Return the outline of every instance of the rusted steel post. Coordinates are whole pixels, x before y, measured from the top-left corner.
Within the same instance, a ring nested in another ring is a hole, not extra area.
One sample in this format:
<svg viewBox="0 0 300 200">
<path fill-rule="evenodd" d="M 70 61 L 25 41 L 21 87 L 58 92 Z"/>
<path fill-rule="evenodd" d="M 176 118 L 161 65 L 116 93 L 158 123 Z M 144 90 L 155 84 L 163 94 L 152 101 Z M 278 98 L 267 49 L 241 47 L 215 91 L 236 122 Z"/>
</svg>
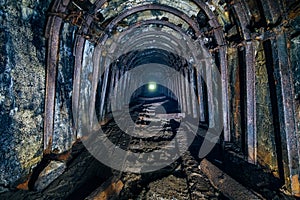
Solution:
<svg viewBox="0 0 300 200">
<path fill-rule="evenodd" d="M 116 98 L 119 94 L 120 86 L 119 82 L 120 78 L 121 75 L 119 74 L 121 73 L 119 67 L 120 66 L 117 66 L 116 73 L 116 77 L 115 82 L 116 80 L 115 85 L 115 92 L 114 94 Z M 117 111 L 118 110 L 122 109 L 121 108 L 121 107 L 118 103 L 116 106 Z"/>
<path fill-rule="evenodd" d="M 106 97 L 106 93 L 108 82 L 109 68 L 109 64 L 108 66 L 106 62 L 104 68 L 105 71 L 102 85 L 101 96 L 100 111 L 101 120 L 105 119 L 104 118 L 104 106 Z"/>
<path fill-rule="evenodd" d="M 73 115 L 74 119 L 74 131 L 76 132 L 77 138 L 81 137 L 78 133 L 78 128 L 79 118 L 78 120 L 79 113 L 76 112 L 79 110 L 80 86 L 81 84 L 81 77 L 82 63 L 83 53 L 85 42 L 84 36 L 78 35 L 74 46 L 74 52 L 73 54 L 75 57 L 73 86 L 72 105 Z M 87 15 L 86 19 L 86 23 L 84 23 L 80 31 L 83 33 L 87 33 L 88 30 L 90 25 L 93 20 L 93 18 L 91 15 Z M 95 10 L 97 10 L 104 4 L 106 0 L 98 0 L 95 2 L 96 8 Z M 92 82 L 96 82 L 93 78 Z M 97 82 L 98 84 L 98 79 Z M 93 76 L 94 77 L 94 73 Z"/>
<path fill-rule="evenodd" d="M 233 4 L 233 7 L 237 14 L 238 19 L 240 22 L 240 24 L 245 41 L 246 40 L 250 40 L 251 38 L 251 36 L 248 27 L 247 27 L 250 21 L 249 14 L 248 16 L 247 10 L 244 3 L 240 2 L 236 2 L 238 3 Z"/>
<path fill-rule="evenodd" d="M 183 112 L 187 112 L 186 103 L 185 84 L 185 80 L 184 75 L 183 73 L 184 69 L 181 69 L 182 74 L 181 79 L 181 90 L 182 104 L 182 108 Z"/>
<path fill-rule="evenodd" d="M 287 45 L 287 40 L 286 33 L 280 33 L 274 41 L 273 39 L 273 46 L 277 46 L 277 49 L 273 49 L 273 56 L 275 68 L 275 77 L 278 83 L 277 86 L 277 94 L 279 101 L 280 101 L 278 105 L 280 122 L 280 128 L 282 144 L 282 149 L 284 161 L 284 168 L 285 182 L 295 196 L 300 196 L 300 188 L 299 177 L 300 171 L 299 156 L 299 146 L 300 148 L 299 139 L 296 130 L 296 125 L 294 113 L 295 113 L 295 108 L 292 73 L 291 66 L 288 54 Z"/>
<path fill-rule="evenodd" d="M 93 68 L 91 84 L 91 92 L 89 106 L 89 117 L 90 127 L 94 127 L 92 123 L 94 122 L 93 118 L 95 113 L 95 109 L 96 95 L 98 86 L 100 86 L 99 81 L 99 76 L 101 72 L 101 66 L 99 67 L 101 51 L 101 48 L 98 46 L 97 45 L 94 49 L 93 56 Z M 100 109 L 100 113 L 101 115 L 101 111 Z"/>
<path fill-rule="evenodd" d="M 260 1 L 262 2 L 262 6 L 264 13 L 265 18 L 268 25 L 272 25 L 277 23 L 280 17 L 282 17 L 282 13 L 283 14 L 280 9 L 280 4 L 277 3 L 280 1 L 267 0 L 263 0 L 265 1 Z"/>
<path fill-rule="evenodd" d="M 246 50 L 246 92 L 247 90 L 246 99 L 246 106 L 247 120 L 246 129 L 247 137 L 246 135 L 247 140 L 248 162 L 255 164 L 257 163 L 257 143 L 256 112 L 256 108 L 255 85 L 256 81 L 255 76 L 255 48 L 252 41 L 250 41 L 251 37 L 249 30 L 246 26 L 249 24 L 250 20 L 247 14 L 246 9 L 247 11 L 245 4 L 241 2 L 236 2 L 238 3 L 233 4 L 233 8 L 234 8 L 237 14 L 238 19 L 240 22 L 243 35 L 245 41 L 248 41 L 245 46 Z"/>
<path fill-rule="evenodd" d="M 116 75 L 115 64 L 114 64 L 111 69 L 111 82 L 109 92 L 109 96 L 111 96 L 115 93 L 113 93 L 115 88 L 115 82 L 116 78 L 115 80 Z M 111 106 L 111 101 L 109 101 L 109 105 Z"/>
<path fill-rule="evenodd" d="M 196 103 L 196 98 L 195 91 L 196 93 L 195 87 L 194 72 L 194 68 L 192 65 L 190 68 L 189 78 L 190 82 L 191 94 L 192 110 L 193 118 L 197 118 L 198 114 L 196 105 L 197 101 Z"/>
<path fill-rule="evenodd" d="M 74 49 L 73 55 L 75 56 L 74 70 L 73 81 L 73 85 L 72 102 L 72 106 L 74 125 L 74 129 L 77 139 L 78 137 L 78 129 L 79 117 L 78 119 L 79 112 L 78 114 L 79 108 L 79 103 L 80 89 L 81 75 L 82 59 L 85 40 L 83 37 L 79 36 L 77 36 L 75 44 Z"/>
<path fill-rule="evenodd" d="M 115 25 L 125 18 L 135 13 L 147 10 L 159 10 L 171 13 L 179 17 L 189 24 L 194 30 L 196 33 L 196 35 L 201 35 L 199 28 L 195 21 L 190 18 L 189 16 L 182 12 L 169 6 L 163 5 L 151 4 L 147 4 L 149 5 L 144 5 L 135 7 L 129 10 L 127 10 L 121 13 L 111 21 L 111 22 L 105 29 L 105 34 L 100 38 L 100 42 L 103 43 L 102 41 L 106 39 L 107 38 L 110 31 L 111 30 L 112 30 Z"/>
<path fill-rule="evenodd" d="M 191 101 L 190 86 L 189 79 L 188 81 L 189 75 L 189 70 L 186 68 L 184 68 L 185 80 L 184 84 L 185 90 L 186 103 L 187 113 L 188 114 L 190 115 L 191 113 Z"/>
<path fill-rule="evenodd" d="M 122 74 L 123 78 L 123 80 L 121 84 L 121 98 L 124 99 L 125 99 L 125 98 L 127 94 L 125 92 L 127 84 L 128 74 L 127 72 L 126 74 L 126 66 L 123 66 Z M 123 102 L 124 104 L 126 103 L 127 105 L 127 102 Z M 123 104 L 122 107 L 124 106 Z"/>
<path fill-rule="evenodd" d="M 183 111 L 183 103 L 182 98 L 181 83 L 180 76 L 176 76 L 177 88 L 177 96 L 179 103 L 178 108 L 179 106 L 179 111 L 180 109 L 182 113 Z"/>
<path fill-rule="evenodd" d="M 229 105 L 229 101 L 228 94 L 229 96 L 228 87 L 228 76 L 227 65 L 226 48 L 224 47 L 226 44 L 225 36 L 220 24 L 216 18 L 216 16 L 210 9 L 206 3 L 200 0 L 192 0 L 205 12 L 209 19 L 209 23 L 212 28 L 214 28 L 214 34 L 218 45 L 221 47 L 220 54 L 221 71 L 222 87 L 223 114 L 224 136 L 224 140 L 226 141 L 230 141 L 230 128 Z M 204 101 L 202 99 L 202 107 L 201 104 L 201 99 L 200 102 L 200 121 L 204 121 L 205 117 L 205 109 L 203 105 Z M 202 83 L 198 83 L 198 86 L 201 86 Z M 208 113 L 211 115 L 211 112 Z M 245 25 L 247 24 L 249 23 L 245 23 Z M 198 75 L 199 77 L 199 73 L 198 71 Z M 209 95 L 208 98 L 210 98 Z"/>
<path fill-rule="evenodd" d="M 221 69 L 222 89 L 222 99 L 223 119 L 223 125 L 224 137 L 224 141 L 225 141 L 229 142 L 231 138 L 230 129 L 230 118 L 229 103 L 229 99 L 228 77 L 228 70 L 227 53 L 227 49 L 224 45 L 223 47 L 220 47 L 219 52 L 220 61 L 221 65 Z"/>
<path fill-rule="evenodd" d="M 131 74 L 130 73 L 126 73 L 126 81 L 124 85 L 124 93 L 128 95 L 128 94 L 129 90 L 130 92 L 129 87 L 131 80 Z M 125 72 L 129 72 L 130 68 L 129 70 L 128 66 Z M 133 95 L 131 94 L 129 94 L 129 95 Z"/>
<path fill-rule="evenodd" d="M 174 92 L 175 90 L 174 99 L 176 99 L 178 102 L 178 109 L 180 109 L 179 100 L 180 96 L 179 93 L 178 89 L 179 91 L 178 80 L 176 77 L 171 79 L 174 80 Z"/>
<path fill-rule="evenodd" d="M 201 61 L 203 62 L 199 63 L 200 66 L 196 73 L 197 73 L 197 88 L 198 96 L 199 112 L 199 119 L 201 122 L 205 122 L 205 108 L 204 104 L 205 102 L 204 97 L 204 93 L 202 80 L 203 70 L 205 66 L 205 62 Z"/>
<path fill-rule="evenodd" d="M 247 104 L 246 108 L 247 116 L 247 137 L 248 161 L 251 163 L 256 164 L 257 160 L 257 144 L 256 117 L 256 108 L 255 87 L 255 55 L 254 48 L 252 42 L 247 42 L 246 47 L 246 92 L 247 90 L 246 98 Z"/>
<path fill-rule="evenodd" d="M 49 153 L 52 148 L 52 144 L 54 124 L 54 120 L 55 98 L 55 91 L 58 62 L 58 58 L 60 41 L 59 37 L 63 19 L 57 16 L 50 16 L 47 23 L 46 37 L 48 38 L 47 44 L 48 43 L 47 65 L 46 76 L 46 90 L 45 105 L 44 128 L 44 147 L 45 153 Z M 68 0 L 64 1 L 62 5 L 59 0 L 55 1 L 51 12 L 64 12 L 69 2 Z"/>
<path fill-rule="evenodd" d="M 177 84 L 175 79 L 171 79 L 170 82 L 171 80 L 172 87 L 172 91 L 170 91 L 171 98 L 175 100 L 176 100 L 177 96 L 177 92 L 176 85 Z"/>
<path fill-rule="evenodd" d="M 206 79 L 207 90 L 208 108 L 209 127 L 214 127 L 218 126 L 215 123 L 215 118 L 214 116 L 218 113 L 214 113 L 215 107 L 216 106 L 214 100 L 214 88 L 212 76 L 212 70 L 210 66 L 213 65 L 212 60 L 208 61 L 206 61 L 205 73 Z"/>
</svg>

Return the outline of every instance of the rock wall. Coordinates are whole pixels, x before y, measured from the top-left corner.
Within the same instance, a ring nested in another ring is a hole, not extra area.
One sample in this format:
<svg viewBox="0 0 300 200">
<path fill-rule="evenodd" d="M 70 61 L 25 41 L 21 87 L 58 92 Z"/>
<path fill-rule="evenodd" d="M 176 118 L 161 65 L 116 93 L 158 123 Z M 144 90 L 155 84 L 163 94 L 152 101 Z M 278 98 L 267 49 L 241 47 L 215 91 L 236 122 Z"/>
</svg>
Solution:
<svg viewBox="0 0 300 200">
<path fill-rule="evenodd" d="M 40 161 L 42 154 L 44 96 L 45 92 L 45 54 L 46 50 L 44 34 L 43 34 L 46 18 L 45 14 L 50 3 L 50 0 L 45 0 L 41 1 L 35 0 L 25 0 L 21 1 L 7 0 L 2 0 L 0 3 L 0 98 L 0 135 L 0 191 L 5 190 L 10 187 L 14 187 L 23 181 L 35 165 Z"/>
</svg>

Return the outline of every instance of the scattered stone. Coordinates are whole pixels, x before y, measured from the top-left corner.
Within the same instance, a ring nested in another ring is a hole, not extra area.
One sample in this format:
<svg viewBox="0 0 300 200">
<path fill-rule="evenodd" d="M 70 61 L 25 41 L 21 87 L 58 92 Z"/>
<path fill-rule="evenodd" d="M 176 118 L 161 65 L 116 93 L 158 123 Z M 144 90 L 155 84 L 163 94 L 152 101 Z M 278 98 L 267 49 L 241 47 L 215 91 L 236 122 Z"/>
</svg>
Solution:
<svg viewBox="0 0 300 200">
<path fill-rule="evenodd" d="M 53 161 L 51 161 L 49 165 L 41 172 L 36 182 L 35 183 L 35 190 L 40 191 L 44 189 L 49 185 L 65 171 L 66 167 L 65 163 L 61 162 Z"/>
</svg>

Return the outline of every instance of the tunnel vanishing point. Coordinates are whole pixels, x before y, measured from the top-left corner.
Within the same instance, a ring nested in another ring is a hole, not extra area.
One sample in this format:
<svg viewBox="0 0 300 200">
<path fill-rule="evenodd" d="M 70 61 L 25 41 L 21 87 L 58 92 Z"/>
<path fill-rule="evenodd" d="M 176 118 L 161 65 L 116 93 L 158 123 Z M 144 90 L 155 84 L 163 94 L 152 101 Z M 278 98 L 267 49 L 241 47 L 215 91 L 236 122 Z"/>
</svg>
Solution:
<svg viewBox="0 0 300 200">
<path fill-rule="evenodd" d="M 0 199 L 202 199 L 300 199 L 300 0 L 42 0 L 0 0 L 0 173 Z"/>
</svg>

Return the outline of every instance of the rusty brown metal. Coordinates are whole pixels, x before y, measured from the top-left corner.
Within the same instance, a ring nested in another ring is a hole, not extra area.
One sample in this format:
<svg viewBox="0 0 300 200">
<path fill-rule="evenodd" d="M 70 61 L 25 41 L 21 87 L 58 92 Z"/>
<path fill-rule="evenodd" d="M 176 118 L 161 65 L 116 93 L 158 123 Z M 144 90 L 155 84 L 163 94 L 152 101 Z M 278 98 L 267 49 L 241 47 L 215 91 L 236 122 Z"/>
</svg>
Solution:
<svg viewBox="0 0 300 200">
<path fill-rule="evenodd" d="M 294 116 L 295 110 L 295 104 L 292 77 L 291 65 L 288 54 L 287 43 L 287 37 L 285 32 L 280 35 L 278 35 L 276 39 L 272 41 L 274 46 L 277 46 L 273 50 L 274 67 L 275 77 L 278 83 L 276 84 L 277 90 L 277 95 L 280 102 L 278 103 L 280 130 L 281 136 L 282 150 L 284 161 L 283 163 L 285 179 L 285 184 L 289 189 L 295 196 L 300 195 L 300 190 L 299 175 L 300 171 L 299 156 L 299 139 L 296 130 L 296 124 Z"/>
<path fill-rule="evenodd" d="M 223 126 L 224 134 L 224 141 L 229 142 L 231 141 L 230 126 L 230 119 L 229 100 L 229 94 L 228 87 L 229 89 L 228 81 L 229 77 L 228 74 L 228 70 L 227 51 L 227 47 L 224 46 L 220 48 L 219 52 L 220 64 L 221 68 L 222 94 L 222 102 L 223 118 L 223 122 L 224 128 Z"/>
<path fill-rule="evenodd" d="M 101 73 L 100 69 L 102 69 L 100 65 L 100 67 L 98 67 L 97 66 L 93 68 L 92 83 L 91 94 L 93 94 L 90 98 L 90 102 L 91 102 L 89 106 L 90 120 L 91 123 L 93 122 L 93 118 L 95 113 L 95 109 L 96 96 L 99 79 L 99 73 Z M 100 58 L 101 52 L 98 50 L 96 50 L 100 47 L 96 47 L 93 53 L 93 63 L 94 65 L 100 63 Z M 92 128 L 93 126 L 93 124 L 90 124 L 91 126 Z M 100 116 L 101 114 L 101 109 L 100 111 Z"/>
<path fill-rule="evenodd" d="M 47 23 L 46 34 L 47 39 L 48 37 L 48 50 L 47 59 L 46 82 L 46 90 L 45 105 L 44 128 L 44 149 L 45 153 L 50 153 L 52 146 L 53 132 L 54 120 L 55 98 L 56 80 L 58 60 L 59 49 L 59 45 L 60 40 L 59 38 L 61 26 L 63 21 L 60 17 L 54 16 L 50 16 Z M 63 12 L 66 10 L 66 6 L 62 5 L 60 0 L 55 1 L 51 11 L 54 12 Z M 68 1 L 64 1 L 65 5 L 68 4 Z"/>
<path fill-rule="evenodd" d="M 202 33 L 200 33 L 198 25 L 195 22 L 195 21 L 190 18 L 184 13 L 172 7 L 164 5 L 152 4 L 147 4 L 149 5 L 144 5 L 135 7 L 130 10 L 123 11 L 122 13 L 121 13 L 111 21 L 105 29 L 105 33 L 99 40 L 101 44 L 103 39 L 104 41 L 105 39 L 109 35 L 113 28 L 115 26 L 122 20 L 127 17 L 135 13 L 147 10 L 159 10 L 171 13 L 179 17 L 189 24 L 194 30 L 198 36 L 199 35 Z"/>
<path fill-rule="evenodd" d="M 74 124 L 74 130 L 73 130 L 77 135 L 78 125 L 78 115 L 79 113 L 77 112 L 79 107 L 80 86 L 80 82 L 82 63 L 83 52 L 85 41 L 85 40 L 83 37 L 79 36 L 77 36 L 75 44 L 74 49 L 73 55 L 75 56 L 74 71 L 73 80 L 73 84 L 72 103 L 73 118 Z"/>
<path fill-rule="evenodd" d="M 246 105 L 247 121 L 247 141 L 248 157 L 248 161 L 251 163 L 256 164 L 257 160 L 257 144 L 256 117 L 256 107 L 255 86 L 255 54 L 254 50 L 255 50 L 252 42 L 247 42 L 246 49 L 246 90 L 247 92 L 246 97 L 247 107 Z"/>
<path fill-rule="evenodd" d="M 255 77 L 255 52 L 254 44 L 252 40 L 250 32 L 247 26 L 250 22 L 249 16 L 247 15 L 247 11 L 246 6 L 244 2 L 239 1 L 231 4 L 235 11 L 237 17 L 245 40 L 241 45 L 245 45 L 245 49 L 246 53 L 245 57 L 246 61 L 246 92 L 247 90 L 246 99 L 246 111 L 247 115 L 246 134 L 247 134 L 246 139 L 248 158 L 248 162 L 255 164 L 257 163 L 257 148 L 256 113 L 256 107 L 255 86 L 256 82 Z"/>
<path fill-rule="evenodd" d="M 250 24 L 250 19 L 248 14 L 247 13 L 245 6 L 245 4 L 241 2 L 237 2 L 232 5 L 235 11 L 236 15 L 238 18 L 240 27 L 241 27 L 244 38 L 246 41 L 251 39 L 251 35 L 249 30 L 247 26 Z"/>
<path fill-rule="evenodd" d="M 129 28 L 124 31 L 131 29 L 133 29 L 146 25 L 155 24 L 169 27 L 170 28 L 187 36 L 188 36 L 184 30 L 175 24 L 172 23 L 168 21 L 156 20 L 144 20 L 146 21 L 141 21 L 136 23 L 129 26 L 127 27 Z M 199 32 L 195 35 L 197 36 L 195 37 L 199 37 L 200 35 L 196 35 L 198 34 L 199 34 Z"/>
<path fill-rule="evenodd" d="M 83 33 L 87 33 L 90 25 L 93 20 L 93 16 L 89 15 L 88 15 L 85 20 L 86 22 L 82 27 L 78 36 L 77 37 L 74 47 L 74 53 L 73 53 L 75 57 L 73 87 L 72 103 L 73 117 L 76 117 L 72 120 L 74 120 L 74 130 L 77 135 L 78 125 L 78 114 L 80 113 L 77 113 L 79 107 L 80 87 L 80 79 L 81 75 L 82 61 L 84 46 L 86 38 L 85 38 Z M 107 1 L 105 0 L 97 0 L 95 3 L 96 7 L 96 11 L 97 10 Z M 97 84 L 98 77 L 96 77 L 94 73 L 92 82 L 96 82 Z"/>
</svg>

